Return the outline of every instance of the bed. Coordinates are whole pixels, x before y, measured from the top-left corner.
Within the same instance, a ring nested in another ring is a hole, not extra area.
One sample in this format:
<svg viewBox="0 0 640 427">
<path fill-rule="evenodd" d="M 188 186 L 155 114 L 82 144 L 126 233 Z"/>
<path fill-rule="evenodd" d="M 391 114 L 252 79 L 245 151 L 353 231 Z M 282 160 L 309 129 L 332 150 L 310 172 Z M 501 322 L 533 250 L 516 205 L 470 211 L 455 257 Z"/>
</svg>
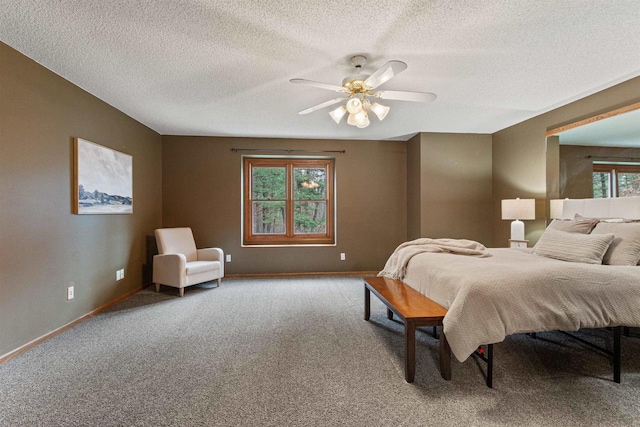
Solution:
<svg viewBox="0 0 640 427">
<path fill-rule="evenodd" d="M 602 265 L 598 263 L 569 262 L 540 255 L 536 249 L 486 249 L 488 256 L 481 257 L 429 252 L 415 254 L 406 265 L 406 271 L 400 280 L 449 310 L 443 320 L 443 331 L 449 342 L 453 354 L 460 362 L 464 361 L 482 345 L 502 342 L 508 334 L 531 333 L 555 330 L 576 331 L 583 328 L 626 327 L 640 327 L 640 266 L 635 265 Z M 621 199 L 597 199 L 565 200 L 562 217 L 569 220 L 577 214 L 589 218 L 617 218 L 600 221 L 607 235 L 614 234 L 610 241 L 611 249 L 620 239 L 614 230 L 619 228 L 640 230 L 640 222 L 629 221 L 640 218 L 640 197 Z M 582 233 L 579 239 L 604 239 L 604 233 L 596 233 L 595 229 L 589 233 Z M 545 231 L 539 242 L 549 236 L 566 238 L 568 232 Z M 640 231 L 635 234 L 635 246 L 640 258 Z M 572 244 L 563 248 L 580 250 L 583 244 Z M 581 221 L 567 221 L 563 226 Z M 577 234 L 569 236 L 570 240 L 578 238 Z M 605 246 L 606 255 L 611 252 Z"/>
</svg>

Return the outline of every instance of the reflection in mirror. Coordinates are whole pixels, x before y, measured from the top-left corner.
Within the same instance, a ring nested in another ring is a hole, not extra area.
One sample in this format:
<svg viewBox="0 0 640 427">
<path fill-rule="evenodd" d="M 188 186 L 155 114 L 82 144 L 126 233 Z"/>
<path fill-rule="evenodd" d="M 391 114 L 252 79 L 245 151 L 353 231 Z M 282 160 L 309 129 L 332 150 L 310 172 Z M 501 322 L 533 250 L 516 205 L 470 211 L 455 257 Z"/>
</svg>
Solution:
<svg viewBox="0 0 640 427">
<path fill-rule="evenodd" d="M 547 138 L 547 200 L 571 198 L 618 197 L 640 196 L 640 102 L 620 109 L 550 131 Z"/>
</svg>

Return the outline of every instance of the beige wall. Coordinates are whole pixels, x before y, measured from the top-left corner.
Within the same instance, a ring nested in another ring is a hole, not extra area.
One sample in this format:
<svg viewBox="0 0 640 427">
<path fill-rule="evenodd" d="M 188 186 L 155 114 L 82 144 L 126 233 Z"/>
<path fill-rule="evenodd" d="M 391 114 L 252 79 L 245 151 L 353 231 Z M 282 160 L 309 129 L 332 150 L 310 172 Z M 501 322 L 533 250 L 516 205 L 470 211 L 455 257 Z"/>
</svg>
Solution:
<svg viewBox="0 0 640 427">
<path fill-rule="evenodd" d="M 536 221 L 525 221 L 526 237 L 532 244 L 536 242 L 545 227 L 546 187 L 546 143 L 545 132 L 550 129 L 640 101 L 640 77 L 638 77 L 513 126 L 493 134 L 493 244 L 497 247 L 507 247 L 510 233 L 510 222 L 501 220 L 500 204 L 501 199 L 519 198 L 536 198 Z"/>
<path fill-rule="evenodd" d="M 421 133 L 419 141 L 414 138 L 409 141 L 408 155 L 408 194 L 419 201 L 414 205 L 409 204 L 409 238 L 425 237 L 438 238 L 460 238 L 476 240 L 490 247 L 492 238 L 491 205 L 492 198 L 491 191 L 492 170 L 491 135 L 425 133 Z"/>
<path fill-rule="evenodd" d="M 145 253 L 145 235 L 161 225 L 161 140 L 160 135 L 0 42 L 0 355 L 5 354 L 141 286 L 141 271 Z M 72 157 L 72 139 L 76 136 L 134 155 L 134 215 L 71 215 Z M 66 289 L 72 282 L 75 286 L 75 300 L 66 301 Z M 126 269 L 125 279 L 116 283 L 115 272 L 122 267 Z"/>
<path fill-rule="evenodd" d="M 597 147 L 583 146 L 560 145 L 560 192 L 561 198 L 589 198 L 593 197 L 593 184 L 592 180 L 593 164 L 593 159 L 586 157 L 591 156 L 598 158 L 609 156 L 618 157 L 628 157 L 640 159 L 640 148 Z"/>
<path fill-rule="evenodd" d="M 163 223 L 165 227 L 192 226 L 198 247 L 217 246 L 232 256 L 232 262 L 225 265 L 226 273 L 233 274 L 304 272 L 370 271 L 382 269 L 387 258 L 398 244 L 406 240 L 407 232 L 406 164 L 407 155 L 406 142 L 231 138 L 163 136 Z M 335 158 L 337 194 L 337 245 L 328 247 L 305 247 L 259 248 L 241 247 L 241 171 L 242 155 L 251 153 L 235 153 L 230 150 L 234 148 L 325 150 L 346 150 L 345 154 L 329 154 Z M 346 261 L 340 261 L 340 252 L 346 253 Z"/>
</svg>

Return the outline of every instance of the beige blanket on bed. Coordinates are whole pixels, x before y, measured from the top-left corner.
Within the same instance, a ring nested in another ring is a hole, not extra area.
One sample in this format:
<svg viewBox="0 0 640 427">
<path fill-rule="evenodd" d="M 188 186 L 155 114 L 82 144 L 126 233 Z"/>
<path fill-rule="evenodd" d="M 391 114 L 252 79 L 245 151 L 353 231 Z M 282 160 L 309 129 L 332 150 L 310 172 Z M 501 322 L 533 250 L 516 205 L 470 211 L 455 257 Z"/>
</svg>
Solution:
<svg viewBox="0 0 640 427">
<path fill-rule="evenodd" d="M 485 246 L 475 241 L 460 239 L 450 239 L 444 238 L 440 239 L 420 238 L 415 240 L 406 242 L 398 246 L 387 261 L 383 270 L 378 273 L 378 276 L 384 276 L 393 279 L 403 279 L 405 275 L 407 266 L 410 260 L 416 255 L 423 253 L 448 253 L 471 256 L 485 257 L 490 255 L 486 250 Z"/>
<path fill-rule="evenodd" d="M 448 312 L 443 321 L 444 332 L 457 359 L 463 361 L 481 345 L 503 341 L 506 336 L 515 333 L 548 331 L 553 330 L 575 331 L 581 328 L 598 328 L 612 326 L 640 327 L 640 266 L 618 266 L 596 265 L 566 262 L 542 257 L 517 249 L 487 249 L 493 256 L 486 258 L 441 254 L 423 253 L 412 257 L 403 281 L 446 308 Z"/>
</svg>

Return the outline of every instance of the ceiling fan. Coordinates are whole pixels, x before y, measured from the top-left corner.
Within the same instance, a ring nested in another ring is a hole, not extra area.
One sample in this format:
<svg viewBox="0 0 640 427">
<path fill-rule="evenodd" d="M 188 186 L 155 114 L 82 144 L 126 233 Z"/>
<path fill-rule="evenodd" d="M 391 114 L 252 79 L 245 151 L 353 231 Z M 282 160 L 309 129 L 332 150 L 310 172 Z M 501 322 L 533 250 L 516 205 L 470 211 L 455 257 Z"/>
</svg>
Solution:
<svg viewBox="0 0 640 427">
<path fill-rule="evenodd" d="M 356 69 L 356 73 L 345 78 L 340 86 L 303 79 L 291 79 L 290 83 L 301 84 L 331 90 L 343 94 L 343 96 L 319 104 L 301 111 L 297 114 L 307 114 L 341 102 L 346 101 L 345 104 L 328 113 L 338 125 L 344 116 L 349 113 L 347 123 L 360 128 L 366 128 L 370 123 L 368 113 L 373 112 L 382 121 L 389 112 L 390 107 L 378 103 L 377 99 L 397 100 L 419 102 L 430 102 L 437 98 L 436 94 L 425 92 L 403 91 L 375 90 L 381 85 L 406 69 L 408 65 L 401 61 L 393 60 L 388 62 L 370 75 L 361 73 L 361 69 L 366 62 L 366 56 L 356 55 L 349 60 Z"/>
</svg>

